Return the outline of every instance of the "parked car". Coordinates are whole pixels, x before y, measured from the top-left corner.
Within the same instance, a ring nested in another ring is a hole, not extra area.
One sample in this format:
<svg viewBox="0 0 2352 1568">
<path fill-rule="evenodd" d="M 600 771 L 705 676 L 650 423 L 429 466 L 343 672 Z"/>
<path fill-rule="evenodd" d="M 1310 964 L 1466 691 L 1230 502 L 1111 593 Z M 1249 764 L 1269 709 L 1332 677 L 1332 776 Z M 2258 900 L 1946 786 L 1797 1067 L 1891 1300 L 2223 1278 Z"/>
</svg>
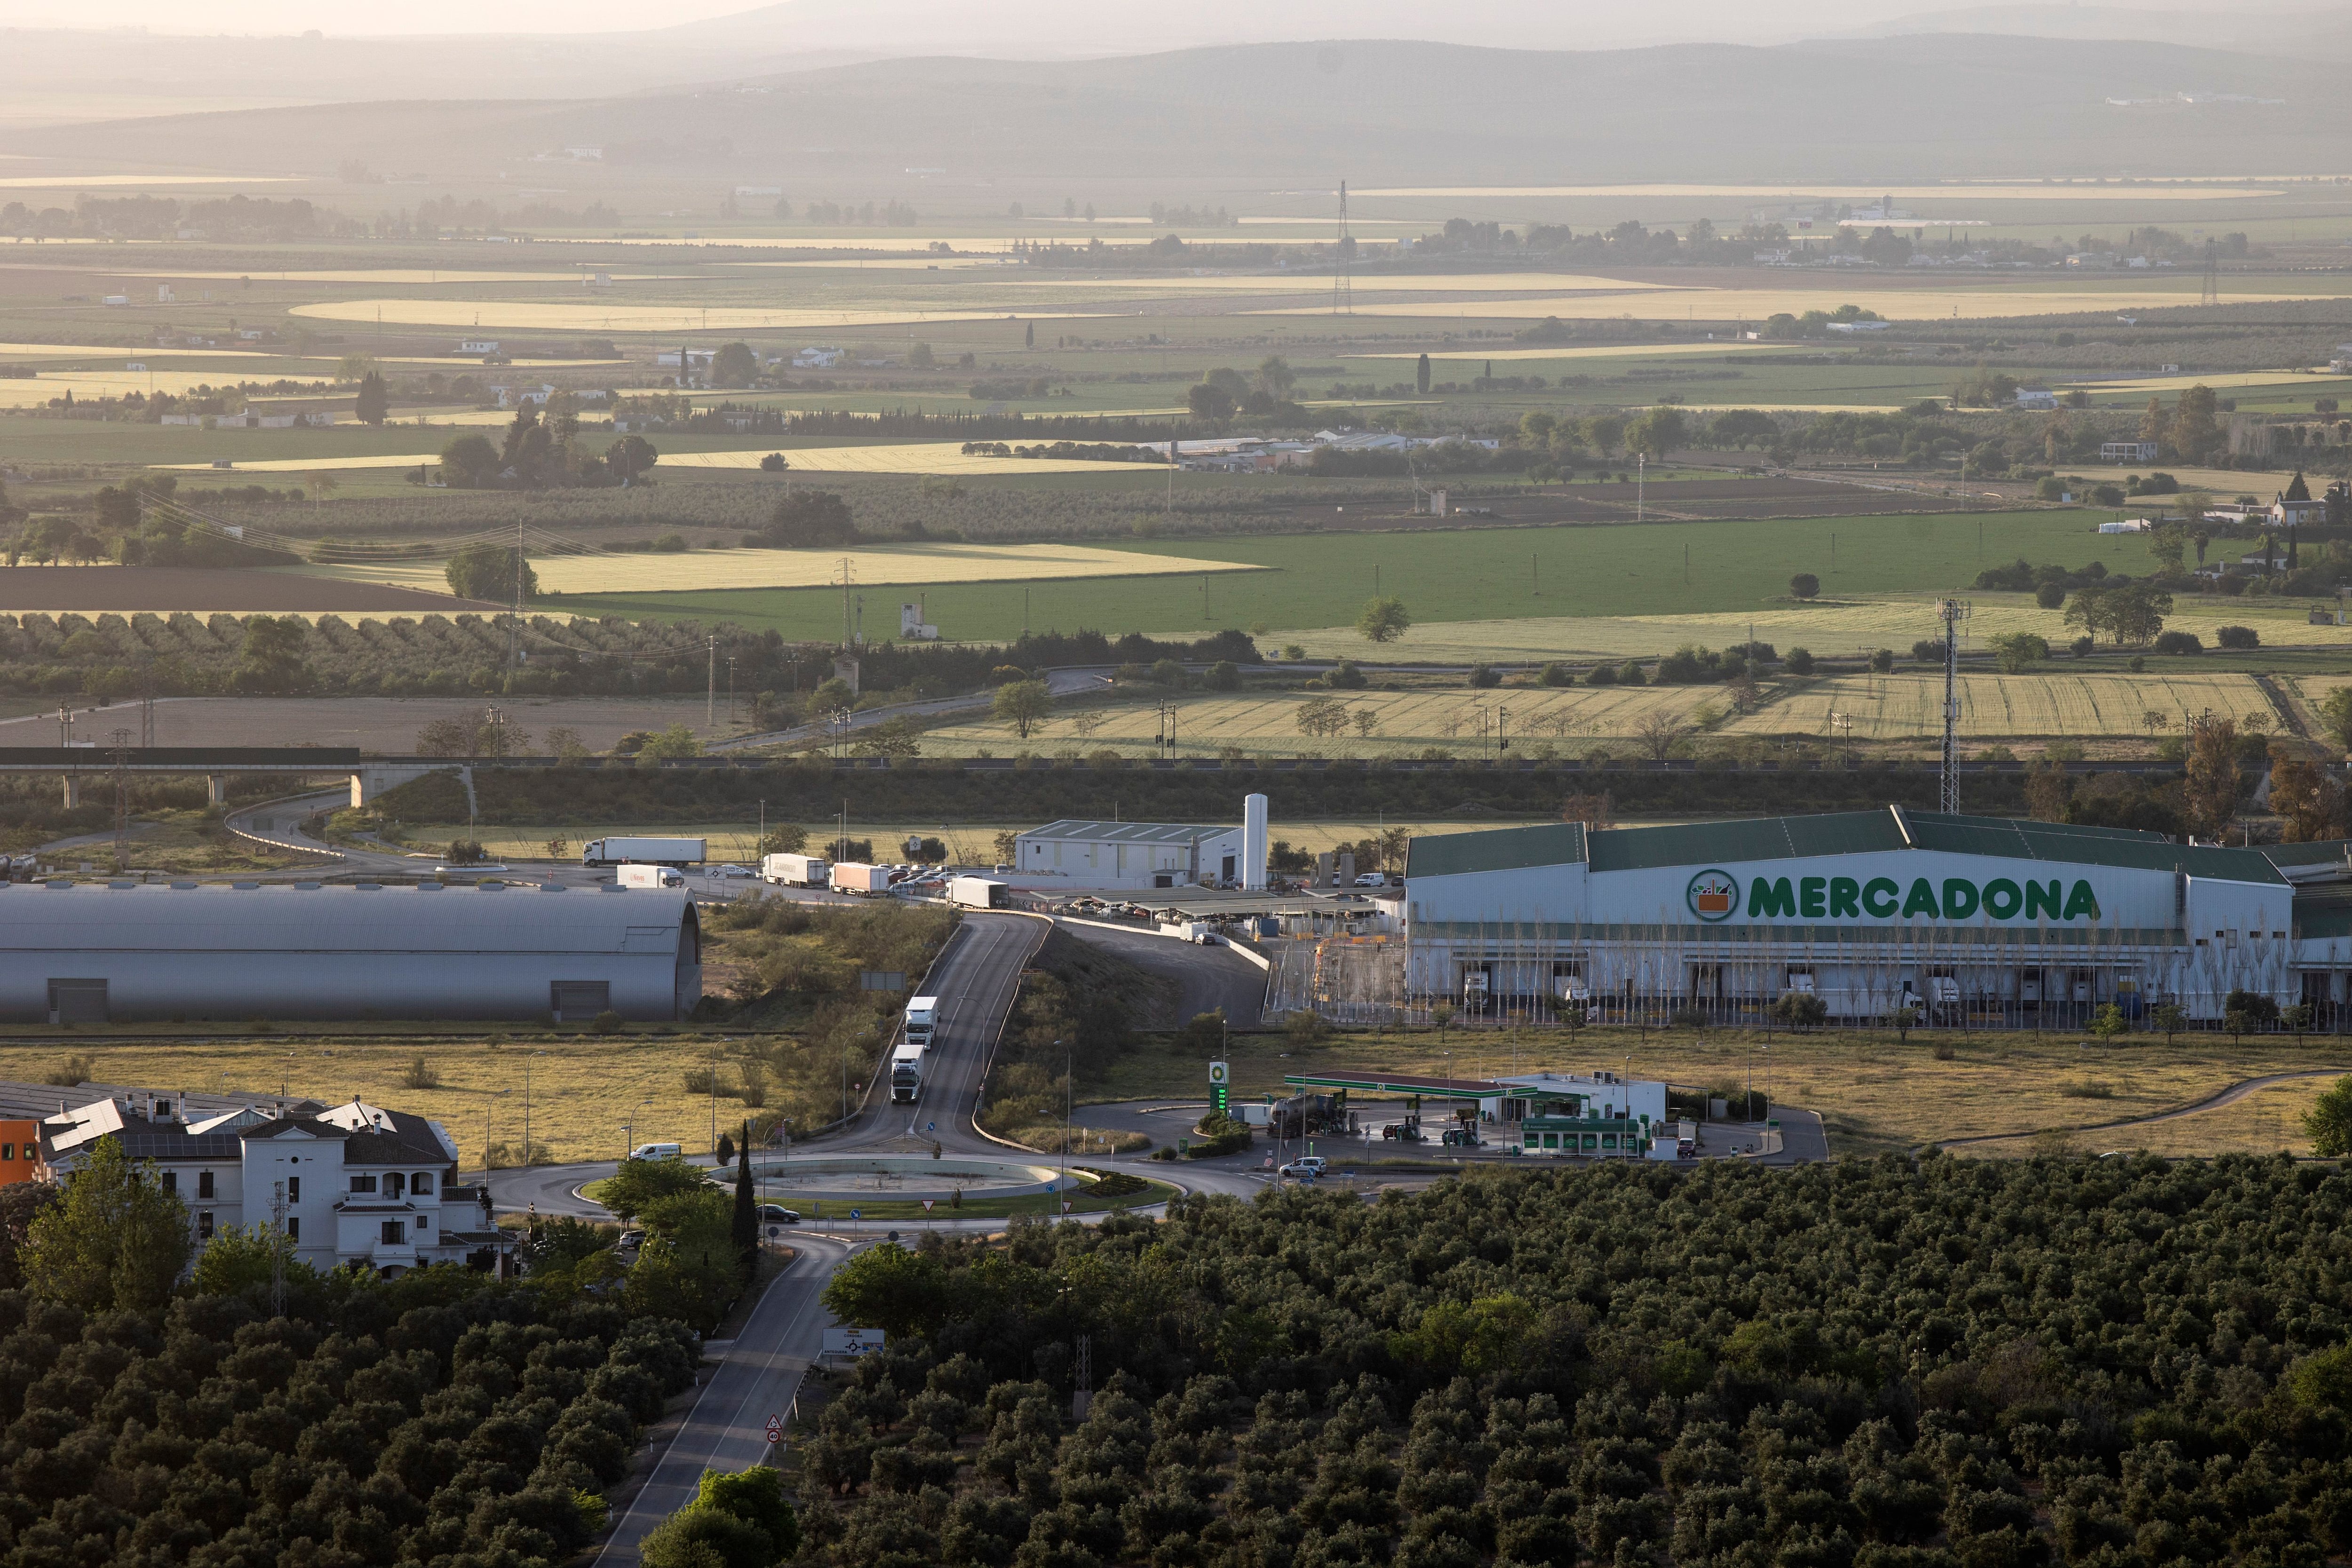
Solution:
<svg viewBox="0 0 2352 1568">
<path fill-rule="evenodd" d="M 728 863 L 708 868 L 706 875 L 711 879 L 753 879 L 758 875 L 753 869 L 738 864 Z"/>
<path fill-rule="evenodd" d="M 616 1250 L 626 1251 L 637 1249 L 643 1244 L 644 1233 L 641 1229 L 629 1229 L 622 1232 L 614 1243 Z"/>
<path fill-rule="evenodd" d="M 1405 1122 L 1389 1123 L 1382 1128 L 1383 1140 L 1411 1142 L 1425 1142 L 1425 1135 L 1417 1125 Z"/>
<path fill-rule="evenodd" d="M 1283 1177 L 1300 1180 L 1314 1180 L 1326 1173 L 1326 1162 L 1323 1157 L 1309 1155 L 1295 1160 L 1280 1167 L 1277 1173 Z"/>
<path fill-rule="evenodd" d="M 1441 1136 L 1441 1143 L 1445 1146 L 1475 1147 L 1480 1146 L 1480 1141 L 1475 1129 L 1467 1128 L 1454 1128 L 1445 1130 Z"/>
</svg>

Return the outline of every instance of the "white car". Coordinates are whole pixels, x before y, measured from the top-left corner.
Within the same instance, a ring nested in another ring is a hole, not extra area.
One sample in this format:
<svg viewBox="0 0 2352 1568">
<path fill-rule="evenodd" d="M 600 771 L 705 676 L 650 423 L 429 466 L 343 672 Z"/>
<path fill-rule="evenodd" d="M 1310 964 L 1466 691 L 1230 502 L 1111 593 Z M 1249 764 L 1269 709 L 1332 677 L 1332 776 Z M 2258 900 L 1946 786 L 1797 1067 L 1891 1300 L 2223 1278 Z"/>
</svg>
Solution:
<svg viewBox="0 0 2352 1568">
<path fill-rule="evenodd" d="M 1299 1180 L 1315 1180 L 1326 1174 L 1326 1161 L 1322 1156 L 1303 1156 L 1280 1167 L 1277 1173 L 1283 1177 Z"/>
<path fill-rule="evenodd" d="M 1379 888 L 1388 885 L 1384 874 L 1374 872 L 1369 872 L 1357 876 L 1352 886 L 1360 888 Z"/>
<path fill-rule="evenodd" d="M 705 874 L 710 879 L 755 879 L 758 873 L 751 868 L 740 865 L 730 863 L 709 867 Z"/>
</svg>

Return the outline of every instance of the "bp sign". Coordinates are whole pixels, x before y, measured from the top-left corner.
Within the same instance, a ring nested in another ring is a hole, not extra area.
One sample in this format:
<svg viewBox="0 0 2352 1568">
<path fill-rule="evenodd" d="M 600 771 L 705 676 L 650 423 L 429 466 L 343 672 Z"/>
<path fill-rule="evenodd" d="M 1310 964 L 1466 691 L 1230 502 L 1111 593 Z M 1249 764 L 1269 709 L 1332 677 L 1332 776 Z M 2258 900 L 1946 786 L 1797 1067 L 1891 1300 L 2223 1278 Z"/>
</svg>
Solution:
<svg viewBox="0 0 2352 1568">
<path fill-rule="evenodd" d="M 1750 921 L 1779 920 L 1839 921 L 1891 921 L 1921 918 L 1956 921 L 1985 916 L 1996 921 L 2049 921 L 2061 924 L 2099 918 L 2101 909 L 2087 879 L 1994 878 L 1981 882 L 1961 878 L 1913 878 L 1907 884 L 1891 877 L 1752 877 L 1744 891 L 1737 876 L 1717 868 L 1695 874 L 1688 885 L 1685 900 L 1692 913 L 1703 922 L 1720 923 L 1744 911 Z"/>
</svg>

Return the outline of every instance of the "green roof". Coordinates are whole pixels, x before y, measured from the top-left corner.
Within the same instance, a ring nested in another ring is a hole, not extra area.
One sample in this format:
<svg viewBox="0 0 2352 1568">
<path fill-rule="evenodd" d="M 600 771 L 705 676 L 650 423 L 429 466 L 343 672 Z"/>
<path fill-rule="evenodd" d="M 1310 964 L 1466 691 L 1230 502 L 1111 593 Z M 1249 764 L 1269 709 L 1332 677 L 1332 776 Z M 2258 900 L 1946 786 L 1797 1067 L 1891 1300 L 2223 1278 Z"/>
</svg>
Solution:
<svg viewBox="0 0 2352 1568">
<path fill-rule="evenodd" d="M 2161 834 L 2129 829 L 1919 812 L 1893 805 L 1881 810 L 1608 829 L 1587 836 L 1578 824 L 1550 825 L 1413 838 L 1407 876 L 1441 876 L 1585 862 L 1594 873 L 1880 852 L 1914 847 L 1958 854 L 2190 874 L 2217 879 L 2273 884 L 2285 880 L 2273 862 L 2274 851 L 2176 844 Z"/>
<path fill-rule="evenodd" d="M 1568 823 L 1416 837 L 1409 842 L 1407 878 L 1456 875 L 1577 864 L 1586 859 L 1587 835 L 1581 824 Z"/>
<path fill-rule="evenodd" d="M 2333 939 L 2352 935 L 2352 884 L 2333 884 L 2321 888 L 2297 889 L 2292 900 L 2293 932 L 2297 939 Z"/>
<path fill-rule="evenodd" d="M 2256 851 L 2274 865 L 2300 867 L 2344 862 L 2352 856 L 2352 840 L 2337 839 L 2301 843 L 2267 845 Z"/>
</svg>

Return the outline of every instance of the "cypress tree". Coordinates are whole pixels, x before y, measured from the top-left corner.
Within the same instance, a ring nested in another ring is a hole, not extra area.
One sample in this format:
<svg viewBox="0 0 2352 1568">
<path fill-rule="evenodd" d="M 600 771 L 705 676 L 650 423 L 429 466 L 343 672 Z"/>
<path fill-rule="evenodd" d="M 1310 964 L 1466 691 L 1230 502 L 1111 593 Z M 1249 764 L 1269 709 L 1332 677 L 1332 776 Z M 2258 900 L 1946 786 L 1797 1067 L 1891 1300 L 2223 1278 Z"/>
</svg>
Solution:
<svg viewBox="0 0 2352 1568">
<path fill-rule="evenodd" d="M 743 1276 L 748 1280 L 755 1275 L 759 1231 L 758 1218 L 749 1160 L 750 1142 L 749 1122 L 745 1121 L 738 1145 L 735 1196 L 731 1230 L 733 1240 L 739 1251 Z"/>
</svg>

